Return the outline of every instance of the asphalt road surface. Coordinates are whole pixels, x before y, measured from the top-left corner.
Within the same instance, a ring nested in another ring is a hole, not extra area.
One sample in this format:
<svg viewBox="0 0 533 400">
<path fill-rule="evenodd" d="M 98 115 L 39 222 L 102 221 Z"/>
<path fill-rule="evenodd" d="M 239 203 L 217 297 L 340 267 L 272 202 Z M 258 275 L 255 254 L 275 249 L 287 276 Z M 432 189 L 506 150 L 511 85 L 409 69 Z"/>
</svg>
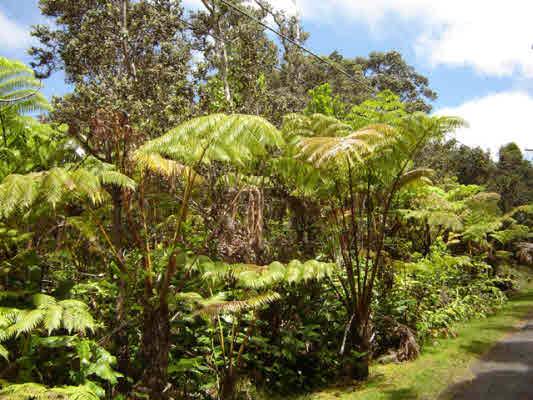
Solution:
<svg viewBox="0 0 533 400">
<path fill-rule="evenodd" d="M 446 399 L 468 400 L 520 400 L 533 399 L 533 319 L 529 319 L 520 330 L 507 336 L 499 342 L 484 356 L 471 367 L 474 378 L 457 384 L 448 390 L 445 396 Z"/>
</svg>

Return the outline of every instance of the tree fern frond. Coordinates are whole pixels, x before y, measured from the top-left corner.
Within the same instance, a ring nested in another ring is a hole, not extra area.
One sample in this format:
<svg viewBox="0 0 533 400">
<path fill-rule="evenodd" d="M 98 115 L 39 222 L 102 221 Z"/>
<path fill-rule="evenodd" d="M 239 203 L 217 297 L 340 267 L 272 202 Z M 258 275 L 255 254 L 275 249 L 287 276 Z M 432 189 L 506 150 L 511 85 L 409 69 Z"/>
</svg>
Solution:
<svg viewBox="0 0 533 400">
<path fill-rule="evenodd" d="M 35 306 L 38 307 L 44 307 L 52 305 L 56 305 L 57 303 L 56 299 L 53 297 L 45 294 L 39 293 L 41 294 L 36 294 L 32 297 L 32 301 Z"/>
<path fill-rule="evenodd" d="M 20 62 L 11 60 L 4 57 L 0 57 L 0 106 L 7 104 L 12 109 L 19 114 L 27 112 L 46 111 L 51 109 L 45 97 L 39 91 L 42 85 L 40 81 L 36 79 L 32 69 Z"/>
<path fill-rule="evenodd" d="M 39 173 L 30 173 L 32 174 L 22 175 L 15 174 L 7 176 L 0 185 L 0 217 L 7 217 L 18 209 L 28 208 L 35 202 L 39 194 L 39 189 L 41 174 Z"/>
<path fill-rule="evenodd" d="M 167 159 L 156 153 L 145 153 L 139 152 L 136 156 L 136 160 L 139 165 L 144 169 L 152 171 L 166 177 L 178 176 L 187 174 L 187 167 L 181 163 L 171 160 Z"/>
<path fill-rule="evenodd" d="M 0 343 L 0 357 L 5 358 L 3 359 L 8 360 L 9 358 L 9 353 L 7 349 L 2 345 Z"/>
<path fill-rule="evenodd" d="M 42 309 L 36 309 L 32 310 L 26 310 L 18 314 L 16 318 L 15 323 L 6 329 L 5 331 L 9 337 L 19 336 L 21 334 L 26 334 L 36 329 L 39 324 L 43 321 L 45 314 Z"/>
<path fill-rule="evenodd" d="M 43 321 L 44 327 L 49 335 L 53 331 L 60 328 L 63 317 L 63 309 L 60 305 L 56 304 L 53 304 L 46 306 L 46 312 Z"/>
<path fill-rule="evenodd" d="M 106 195 L 103 185 L 112 184 L 131 190 L 135 188 L 134 181 L 116 171 L 78 169 L 73 170 L 57 167 L 48 171 L 23 175 L 12 174 L 6 177 L 0 185 L 0 217 L 8 217 L 18 211 L 26 209 L 40 202 L 56 207 L 58 203 L 74 199 L 81 199 L 86 198 L 95 204 L 101 203 Z"/>
<path fill-rule="evenodd" d="M 95 323 L 87 305 L 81 301 L 75 300 L 68 300 L 56 301 L 53 297 L 42 294 L 33 295 L 33 302 L 37 308 L 30 310 L 24 310 L 4 308 L 0 309 L 0 342 L 24 334 L 28 334 L 42 326 L 47 330 L 49 335 L 52 331 L 62 327 L 69 331 L 84 332 L 88 330 L 94 331 L 95 327 Z"/>
<path fill-rule="evenodd" d="M 366 157 L 381 146 L 385 145 L 389 143 L 389 139 L 395 132 L 394 128 L 383 124 L 366 127 L 343 137 L 318 137 L 301 138 L 297 145 L 301 156 L 307 159 L 307 161 L 318 166 L 322 165 L 323 163 L 337 159 L 344 161 L 348 158 L 355 162 L 360 162 Z"/>
<path fill-rule="evenodd" d="M 493 238 L 503 245 L 514 241 L 518 241 L 524 239 L 528 237 L 530 231 L 529 227 L 524 225 L 514 224 L 507 229 L 499 230 L 500 231 L 490 233 L 489 236 Z"/>
<path fill-rule="evenodd" d="M 14 323 L 16 319 L 18 314 L 22 311 L 14 308 L 10 308 L 2 307 L 0 309 L 0 329 L 5 328 Z M 1 334 L 0 335 L 0 341 L 2 341 Z"/>
<path fill-rule="evenodd" d="M 209 301 L 209 304 L 202 306 L 198 313 L 204 316 L 210 317 L 222 314 L 231 314 L 238 313 L 249 310 L 254 310 L 259 309 L 267 305 L 280 299 L 281 297 L 278 293 L 274 292 L 262 294 L 245 300 L 223 301 L 216 302 L 214 301 Z"/>
<path fill-rule="evenodd" d="M 431 184 L 431 181 L 429 179 L 434 173 L 433 169 L 423 168 L 419 168 L 407 172 L 403 174 L 400 178 L 398 182 L 398 188 L 402 188 L 408 185 L 421 182 L 422 183 Z"/>
<path fill-rule="evenodd" d="M 134 158 L 144 167 L 154 166 L 157 171 L 172 169 L 170 164 L 164 165 L 159 157 L 176 161 L 191 167 L 200 162 L 208 164 L 214 161 L 219 161 L 242 165 L 256 157 L 266 155 L 269 147 L 281 147 L 284 142 L 282 135 L 274 126 L 264 119 L 257 116 L 236 114 L 234 115 L 214 114 L 192 119 L 171 130 L 166 134 L 143 145 L 135 154 Z"/>
<path fill-rule="evenodd" d="M 81 301 L 75 300 L 63 300 L 57 303 L 63 308 L 62 317 L 62 325 L 66 330 L 70 332 L 74 331 L 83 332 L 87 330 L 94 331 L 96 325 L 87 305 Z"/>
<path fill-rule="evenodd" d="M 204 278 L 212 280 L 216 282 L 222 281 L 228 277 L 233 277 L 243 287 L 258 289 L 262 289 L 272 287 L 277 284 L 287 283 L 291 284 L 305 282 L 311 280 L 321 280 L 333 274 L 337 267 L 335 263 L 326 263 L 315 260 L 311 260 L 304 262 L 298 260 L 294 260 L 285 265 L 279 262 L 274 262 L 265 266 L 250 264 L 206 263 L 203 268 L 204 272 Z"/>
<path fill-rule="evenodd" d="M 100 397 L 91 385 L 73 386 L 67 386 L 54 388 L 50 388 L 36 383 L 26 383 L 22 384 L 8 384 L 0 390 L 0 399 L 5 400 L 82 400 L 98 400 Z"/>
<path fill-rule="evenodd" d="M 282 130 L 286 137 L 314 137 L 318 136 L 325 137 L 342 137 L 348 135 L 352 130 L 351 126 L 333 117 L 320 114 L 314 114 L 310 116 L 294 113 L 285 116 L 283 120 Z"/>
<path fill-rule="evenodd" d="M 135 181 L 129 177 L 117 171 L 109 170 L 99 171 L 96 175 L 100 180 L 101 184 L 106 185 L 111 185 L 122 188 L 131 190 L 135 190 L 137 185 Z"/>
<path fill-rule="evenodd" d="M 452 212 L 440 211 L 434 211 L 427 214 L 428 224 L 432 227 L 442 227 L 456 232 L 462 230 L 464 226 L 459 216 Z"/>
</svg>

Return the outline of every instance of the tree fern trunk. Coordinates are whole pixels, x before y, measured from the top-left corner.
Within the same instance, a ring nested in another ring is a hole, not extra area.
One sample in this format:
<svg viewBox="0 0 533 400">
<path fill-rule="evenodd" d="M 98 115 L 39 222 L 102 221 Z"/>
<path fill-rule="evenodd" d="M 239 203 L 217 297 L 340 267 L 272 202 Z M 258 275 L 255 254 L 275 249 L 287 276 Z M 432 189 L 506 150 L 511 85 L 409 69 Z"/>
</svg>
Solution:
<svg viewBox="0 0 533 400">
<path fill-rule="evenodd" d="M 350 330 L 343 356 L 343 374 L 350 379 L 364 380 L 368 378 L 369 374 L 369 367 L 371 356 L 371 332 L 365 319 L 358 318 L 356 317 L 351 323 L 349 328 Z M 363 354 L 362 356 L 358 356 L 356 353 Z"/>
<path fill-rule="evenodd" d="M 150 399 L 165 399 L 168 397 L 164 390 L 168 381 L 167 374 L 170 346 L 170 326 L 168 304 L 164 302 L 156 306 L 149 304 L 145 305 L 143 333 L 141 348 L 142 363 L 144 370 L 138 390 L 145 391 Z"/>
<path fill-rule="evenodd" d="M 118 285 L 119 289 L 116 306 L 116 329 L 117 333 L 115 338 L 115 342 L 117 346 L 117 362 L 119 371 L 126 376 L 130 375 L 130 357 L 129 348 L 128 331 L 125 327 L 126 323 L 127 283 L 125 277 L 120 275 Z M 119 188 L 111 188 L 111 194 L 113 206 L 112 225 L 112 235 L 113 243 L 119 255 L 122 255 L 123 239 L 123 234 L 124 230 L 122 224 L 122 190 Z M 125 380 L 119 380 L 118 391 L 122 392 L 126 391 L 126 384 Z"/>
</svg>

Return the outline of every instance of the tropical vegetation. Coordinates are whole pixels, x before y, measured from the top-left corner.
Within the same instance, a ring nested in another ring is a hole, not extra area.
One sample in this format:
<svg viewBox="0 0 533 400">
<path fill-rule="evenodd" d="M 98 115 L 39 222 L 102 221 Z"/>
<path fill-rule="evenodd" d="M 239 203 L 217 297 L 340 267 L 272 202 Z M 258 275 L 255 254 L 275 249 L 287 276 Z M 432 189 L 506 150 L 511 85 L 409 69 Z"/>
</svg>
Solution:
<svg viewBox="0 0 533 400">
<path fill-rule="evenodd" d="M 297 18 L 282 13 L 263 0 L 253 2 L 202 0 L 203 9 L 187 14 L 179 0 L 137 1 L 119 0 L 73 1 L 39 0 L 41 12 L 54 22 L 32 28 L 37 44 L 30 49 L 31 67 L 0 56 L 0 399 L 256 399 L 305 393 L 343 379 L 365 380 L 375 360 L 399 363 L 416 359 L 433 339 L 454 335 L 455 323 L 486 317 L 505 304 L 510 293 L 518 289 L 515 265 L 533 265 L 533 168 L 513 142 L 501 148 L 497 162 L 486 153 L 449 140 L 455 129 L 467 123 L 456 117 L 431 115 L 431 101 L 436 97 L 427 80 L 393 52 L 348 59 L 337 53 L 318 59 L 302 51 L 308 36 Z M 48 75 L 63 70 L 73 92 L 48 102 L 40 91 Z M 256 20 L 273 22 L 282 34 L 279 43 Z"/>
</svg>

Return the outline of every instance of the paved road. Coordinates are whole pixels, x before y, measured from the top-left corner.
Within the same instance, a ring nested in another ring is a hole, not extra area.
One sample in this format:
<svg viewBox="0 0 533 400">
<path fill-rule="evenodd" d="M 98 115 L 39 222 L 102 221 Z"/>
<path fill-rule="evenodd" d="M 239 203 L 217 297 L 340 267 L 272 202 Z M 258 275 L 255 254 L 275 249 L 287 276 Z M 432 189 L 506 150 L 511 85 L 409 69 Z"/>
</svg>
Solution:
<svg viewBox="0 0 533 400">
<path fill-rule="evenodd" d="M 533 319 L 531 319 L 518 331 L 508 336 L 501 341 L 483 357 L 471 367 L 474 378 L 456 385 L 448 390 L 445 397 L 458 400 L 520 400 L 533 399 Z"/>
</svg>

